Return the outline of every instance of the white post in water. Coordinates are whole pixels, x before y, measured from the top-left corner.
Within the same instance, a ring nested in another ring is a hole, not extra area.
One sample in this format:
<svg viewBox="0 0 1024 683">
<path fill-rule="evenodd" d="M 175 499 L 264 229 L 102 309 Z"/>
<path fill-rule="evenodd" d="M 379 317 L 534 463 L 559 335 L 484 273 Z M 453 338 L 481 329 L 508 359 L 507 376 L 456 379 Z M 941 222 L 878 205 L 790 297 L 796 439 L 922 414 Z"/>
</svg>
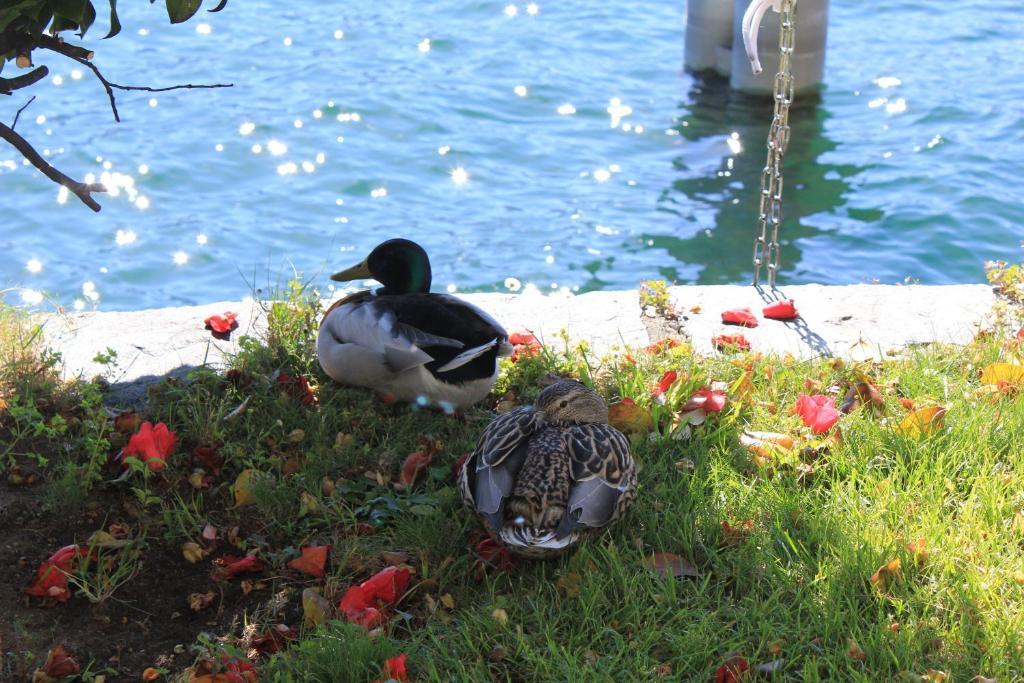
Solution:
<svg viewBox="0 0 1024 683">
<path fill-rule="evenodd" d="M 762 67 L 761 73 L 753 75 L 744 45 L 742 30 L 743 16 L 752 0 L 687 0 L 687 18 L 685 42 L 685 68 L 691 71 L 713 71 L 729 79 L 733 89 L 756 94 L 771 94 L 774 78 L 778 68 L 779 14 L 772 11 L 764 12 L 757 41 Z M 796 15 L 796 45 L 791 67 L 797 93 L 817 87 L 823 81 L 827 36 L 828 0 L 799 0 Z"/>
</svg>

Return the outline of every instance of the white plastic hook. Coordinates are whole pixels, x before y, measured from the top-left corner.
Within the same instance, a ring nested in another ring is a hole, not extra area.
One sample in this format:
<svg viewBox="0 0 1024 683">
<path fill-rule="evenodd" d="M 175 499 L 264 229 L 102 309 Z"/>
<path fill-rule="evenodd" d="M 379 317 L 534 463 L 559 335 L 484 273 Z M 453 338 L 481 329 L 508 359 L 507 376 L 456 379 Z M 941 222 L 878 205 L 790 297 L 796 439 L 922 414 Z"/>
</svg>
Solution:
<svg viewBox="0 0 1024 683">
<path fill-rule="evenodd" d="M 754 74 L 759 74 L 762 70 L 757 51 L 757 39 L 762 18 L 769 8 L 781 14 L 782 9 L 782 0 L 752 0 L 744 14 L 742 24 L 742 33 L 746 52 Z"/>
</svg>

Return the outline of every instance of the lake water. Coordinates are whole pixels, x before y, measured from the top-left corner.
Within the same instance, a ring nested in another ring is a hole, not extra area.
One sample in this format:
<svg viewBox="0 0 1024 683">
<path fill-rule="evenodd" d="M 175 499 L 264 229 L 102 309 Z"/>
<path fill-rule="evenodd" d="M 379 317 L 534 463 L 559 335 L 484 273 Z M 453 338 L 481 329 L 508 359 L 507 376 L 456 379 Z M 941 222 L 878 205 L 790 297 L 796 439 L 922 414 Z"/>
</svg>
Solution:
<svg viewBox="0 0 1024 683">
<path fill-rule="evenodd" d="M 124 34 L 104 43 L 104 13 L 86 42 L 108 79 L 130 84 L 234 82 L 233 89 L 118 94 L 121 124 L 114 123 L 103 91 L 90 72 L 54 54 L 36 53 L 52 78 L 0 102 L 6 123 L 31 94 L 38 95 L 16 128 L 70 176 L 103 175 L 119 193 L 98 197 L 104 209 L 96 215 L 71 196 L 62 203 L 57 188 L 5 146 L 0 147 L 0 286 L 10 303 L 131 310 L 235 298 L 285 281 L 295 269 L 326 290 L 328 273 L 355 262 L 385 237 L 407 236 L 425 245 L 432 257 L 436 291 L 633 288 L 645 277 L 692 283 L 748 282 L 770 101 L 737 97 L 719 83 L 700 83 L 681 69 L 685 15 L 684 0 L 497 2 L 478 0 L 303 2 L 233 1 L 222 11 L 170 27 L 161 3 L 120 3 Z M 825 90 L 795 110 L 787 168 L 781 282 L 855 283 L 863 281 L 982 282 L 985 259 L 1020 259 L 1024 227 L 1024 5 L 1018 0 L 897 0 L 884 3 L 832 2 Z"/>
</svg>

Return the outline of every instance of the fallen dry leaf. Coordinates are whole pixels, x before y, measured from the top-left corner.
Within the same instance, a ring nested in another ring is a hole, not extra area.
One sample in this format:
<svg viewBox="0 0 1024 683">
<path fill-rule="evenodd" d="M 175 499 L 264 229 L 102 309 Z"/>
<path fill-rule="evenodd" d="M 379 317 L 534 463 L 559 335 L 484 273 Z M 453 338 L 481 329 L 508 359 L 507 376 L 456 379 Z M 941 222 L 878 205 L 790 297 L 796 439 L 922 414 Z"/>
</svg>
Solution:
<svg viewBox="0 0 1024 683">
<path fill-rule="evenodd" d="M 980 380 L 982 384 L 999 386 L 1006 385 L 1014 385 L 1019 386 L 1024 384 L 1024 365 L 1020 365 L 1008 363 L 994 363 L 987 366 L 982 370 Z"/>
<path fill-rule="evenodd" d="M 207 555 L 207 551 L 203 549 L 200 545 L 194 542 L 187 542 L 182 545 L 182 555 L 186 561 L 193 564 L 200 561 Z"/>
<path fill-rule="evenodd" d="M 577 598 L 581 593 L 581 579 L 579 574 L 575 572 L 568 572 L 559 577 L 557 583 L 557 587 L 560 592 L 568 598 Z"/>
<path fill-rule="evenodd" d="M 867 655 L 853 638 L 848 639 L 847 655 L 853 659 L 860 661 L 866 661 Z"/>
<path fill-rule="evenodd" d="M 491 614 L 492 618 L 497 622 L 502 625 L 507 625 L 509 618 L 506 610 L 501 608 L 495 608 Z"/>
<path fill-rule="evenodd" d="M 36 671 L 33 676 L 33 683 L 48 683 L 55 682 L 69 676 L 77 675 L 80 671 L 80 666 L 66 650 L 62 644 L 58 644 L 48 652 L 47 658 L 42 668 Z"/>
<path fill-rule="evenodd" d="M 442 604 L 446 609 L 450 610 L 454 610 L 456 606 L 456 602 L 453 596 L 449 593 L 446 593 L 441 596 L 440 600 Z"/>
<path fill-rule="evenodd" d="M 153 667 L 148 667 L 144 669 L 141 675 L 141 680 L 146 683 L 158 680 L 161 675 L 159 671 Z"/>
<path fill-rule="evenodd" d="M 299 557 L 292 560 L 287 563 L 288 567 L 295 570 L 317 578 L 323 578 L 330 548 L 330 544 L 322 546 L 306 546 L 301 548 Z"/>
<path fill-rule="evenodd" d="M 908 438 L 923 438 L 938 433 L 943 427 L 944 417 L 946 409 L 939 406 L 930 406 L 915 410 L 904 418 L 896 428 L 896 432 Z"/>
<path fill-rule="evenodd" d="M 922 537 L 911 541 L 906 544 L 906 549 L 919 567 L 926 562 L 928 556 L 927 543 L 926 539 Z"/>
<path fill-rule="evenodd" d="M 726 545 L 735 545 L 747 539 L 753 531 L 754 527 L 754 519 L 746 519 L 739 522 L 734 526 L 726 520 L 721 521 L 721 527 Z"/>
<path fill-rule="evenodd" d="M 262 474 L 252 469 L 244 469 L 237 477 L 232 489 L 235 501 L 235 507 L 240 507 L 253 504 L 255 500 L 253 492 L 255 480 L 259 478 Z"/>
<path fill-rule="evenodd" d="M 868 406 L 875 417 L 881 416 L 885 410 L 885 401 L 877 387 L 869 382 L 857 382 L 852 385 L 847 392 L 839 408 L 840 413 L 847 414 L 864 405 Z"/>
<path fill-rule="evenodd" d="M 665 578 L 697 577 L 701 575 L 698 569 L 687 559 L 673 553 L 663 552 L 653 554 L 642 561 L 644 566 Z"/>
<path fill-rule="evenodd" d="M 312 628 L 326 621 L 334 611 L 333 605 L 327 600 L 314 588 L 305 588 L 302 593 L 302 603 L 304 618 L 304 626 L 307 628 Z"/>
<path fill-rule="evenodd" d="M 739 437 L 741 444 L 747 447 L 758 445 L 770 444 L 781 447 L 784 451 L 788 451 L 793 448 L 795 441 L 793 437 L 782 433 L 746 430 Z"/>
<path fill-rule="evenodd" d="M 887 591 L 890 584 L 900 578 L 901 561 L 897 558 L 881 566 L 870 578 L 871 584 L 878 590 L 883 593 Z"/>
<path fill-rule="evenodd" d="M 645 408 L 638 405 L 631 399 L 626 398 L 609 406 L 609 424 L 627 435 L 643 435 L 652 430 L 653 424 L 650 412 Z"/>
<path fill-rule="evenodd" d="M 216 595 L 214 591 L 211 590 L 205 593 L 192 593 L 189 595 L 188 602 L 191 609 L 197 612 L 209 607 L 215 599 Z"/>
</svg>

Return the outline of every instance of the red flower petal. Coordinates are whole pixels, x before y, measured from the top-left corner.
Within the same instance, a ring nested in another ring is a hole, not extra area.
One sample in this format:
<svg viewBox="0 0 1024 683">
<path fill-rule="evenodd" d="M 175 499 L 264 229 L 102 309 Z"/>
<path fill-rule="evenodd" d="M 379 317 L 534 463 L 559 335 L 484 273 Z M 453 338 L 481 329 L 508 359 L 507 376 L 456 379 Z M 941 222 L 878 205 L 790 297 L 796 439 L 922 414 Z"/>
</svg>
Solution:
<svg viewBox="0 0 1024 683">
<path fill-rule="evenodd" d="M 287 566 L 291 568 L 314 577 L 320 578 L 324 576 L 326 563 L 328 558 L 328 554 L 331 546 L 327 545 L 323 546 L 306 546 L 301 548 L 301 555 L 287 563 Z"/>
<path fill-rule="evenodd" d="M 122 458 L 136 457 L 145 463 L 151 471 L 158 471 L 164 468 L 166 459 L 173 450 L 176 443 L 176 434 L 168 429 L 167 425 L 160 421 L 155 427 L 147 421 L 142 423 L 138 432 L 130 437 L 128 444 L 122 452 Z"/>
<path fill-rule="evenodd" d="M 387 659 L 382 668 L 383 675 L 388 679 L 393 679 L 400 682 L 408 682 L 409 679 L 406 668 L 406 663 L 407 655 L 404 653 Z"/>
<path fill-rule="evenodd" d="M 721 351 L 732 350 L 736 350 L 749 351 L 751 347 L 750 342 L 742 335 L 720 335 L 712 338 L 712 345 L 717 349 Z"/>
<path fill-rule="evenodd" d="M 223 576 L 230 579 L 240 574 L 244 573 L 261 571 L 264 567 L 264 563 L 257 557 L 253 555 L 249 555 L 242 558 L 238 558 L 234 556 L 228 555 L 215 560 L 214 564 L 220 567 Z"/>
<path fill-rule="evenodd" d="M 702 389 L 695 392 L 684 406 L 679 411 L 685 413 L 694 410 L 701 410 L 706 413 L 719 412 L 724 409 L 727 398 L 723 392 L 719 392 L 706 389 Z"/>
<path fill-rule="evenodd" d="M 669 349 L 676 348 L 680 343 L 677 339 L 671 338 L 667 338 L 650 344 L 644 348 L 644 352 L 651 354 L 657 354 Z"/>
<path fill-rule="evenodd" d="M 796 403 L 795 412 L 800 415 L 805 425 L 811 427 L 814 433 L 824 433 L 833 427 L 839 419 L 840 415 L 834 404 L 834 400 L 828 396 L 820 395 L 810 396 L 802 393 Z"/>
<path fill-rule="evenodd" d="M 749 669 L 749 664 L 745 658 L 738 656 L 733 656 L 720 666 L 716 671 L 714 677 L 714 683 L 737 683 L 744 679 Z"/>
<path fill-rule="evenodd" d="M 1021 328 L 1018 332 L 1016 336 L 1019 340 L 1020 339 L 1024 340 L 1024 328 Z"/>
<path fill-rule="evenodd" d="M 400 480 L 403 485 L 407 487 L 411 486 L 419 475 L 426 470 L 432 460 L 432 454 L 429 450 L 413 452 L 407 456 L 402 466 L 400 476 Z"/>
<path fill-rule="evenodd" d="M 39 597 L 51 597 L 61 602 L 66 602 L 70 597 L 71 593 L 68 587 L 68 575 L 72 572 L 75 559 L 79 557 L 89 557 L 89 551 L 75 544 L 62 547 L 38 568 L 34 582 L 24 591 L 28 594 Z"/>
<path fill-rule="evenodd" d="M 536 355 L 540 352 L 542 345 L 533 334 L 526 332 L 517 332 L 509 335 L 508 339 L 509 343 L 513 344 L 513 353 L 510 359 L 515 362 L 522 357 L 531 357 Z"/>
<path fill-rule="evenodd" d="M 383 622 L 387 615 L 381 609 L 393 606 L 404 593 L 408 584 L 411 574 L 410 570 L 392 566 L 386 568 L 358 586 L 350 587 L 339 603 L 339 609 L 349 621 L 371 629 Z"/>
<path fill-rule="evenodd" d="M 658 383 L 655 395 L 664 394 L 677 379 L 678 375 L 675 371 L 671 370 L 664 373 Z"/>
<path fill-rule="evenodd" d="M 212 315 L 204 320 L 205 328 L 211 331 L 212 335 L 216 338 L 225 340 L 229 340 L 231 332 L 238 328 L 237 313 L 231 312 L 226 312 L 222 315 Z"/>
<path fill-rule="evenodd" d="M 193 449 L 192 455 L 198 460 L 215 476 L 219 476 L 222 459 L 219 453 L 219 448 L 215 446 L 198 446 Z"/>
<path fill-rule="evenodd" d="M 265 629 L 261 634 L 254 637 L 249 640 L 249 647 L 257 651 L 262 654 L 272 654 L 282 651 L 287 648 L 288 644 L 298 638 L 298 632 L 294 629 L 284 624 L 276 624 Z"/>
<path fill-rule="evenodd" d="M 795 308 L 793 300 L 786 299 L 775 302 L 763 308 L 762 314 L 766 318 L 780 320 L 790 320 L 799 317 L 799 315 Z"/>
<path fill-rule="evenodd" d="M 278 375 L 278 381 L 279 387 L 289 395 L 298 400 L 305 405 L 311 405 L 315 403 L 316 399 L 315 395 L 309 385 L 308 380 L 305 375 L 299 375 L 293 378 L 288 373 L 282 372 Z"/>
<path fill-rule="evenodd" d="M 58 680 L 80 673 L 80 666 L 66 650 L 62 644 L 59 644 L 48 652 L 47 658 L 40 671 L 45 675 L 41 680 Z M 33 677 L 32 681 L 40 680 Z"/>
<path fill-rule="evenodd" d="M 385 568 L 360 585 L 373 599 L 381 601 L 387 606 L 394 604 L 405 591 L 412 573 L 408 568 L 402 569 L 393 566 Z"/>
<path fill-rule="evenodd" d="M 752 311 L 748 308 L 732 309 L 725 311 L 721 314 L 723 323 L 734 324 L 753 328 L 758 326 L 758 322 Z"/>
<path fill-rule="evenodd" d="M 534 335 L 527 332 L 516 332 L 509 335 L 508 339 L 510 344 L 531 344 L 538 343 L 538 341 Z"/>
</svg>

